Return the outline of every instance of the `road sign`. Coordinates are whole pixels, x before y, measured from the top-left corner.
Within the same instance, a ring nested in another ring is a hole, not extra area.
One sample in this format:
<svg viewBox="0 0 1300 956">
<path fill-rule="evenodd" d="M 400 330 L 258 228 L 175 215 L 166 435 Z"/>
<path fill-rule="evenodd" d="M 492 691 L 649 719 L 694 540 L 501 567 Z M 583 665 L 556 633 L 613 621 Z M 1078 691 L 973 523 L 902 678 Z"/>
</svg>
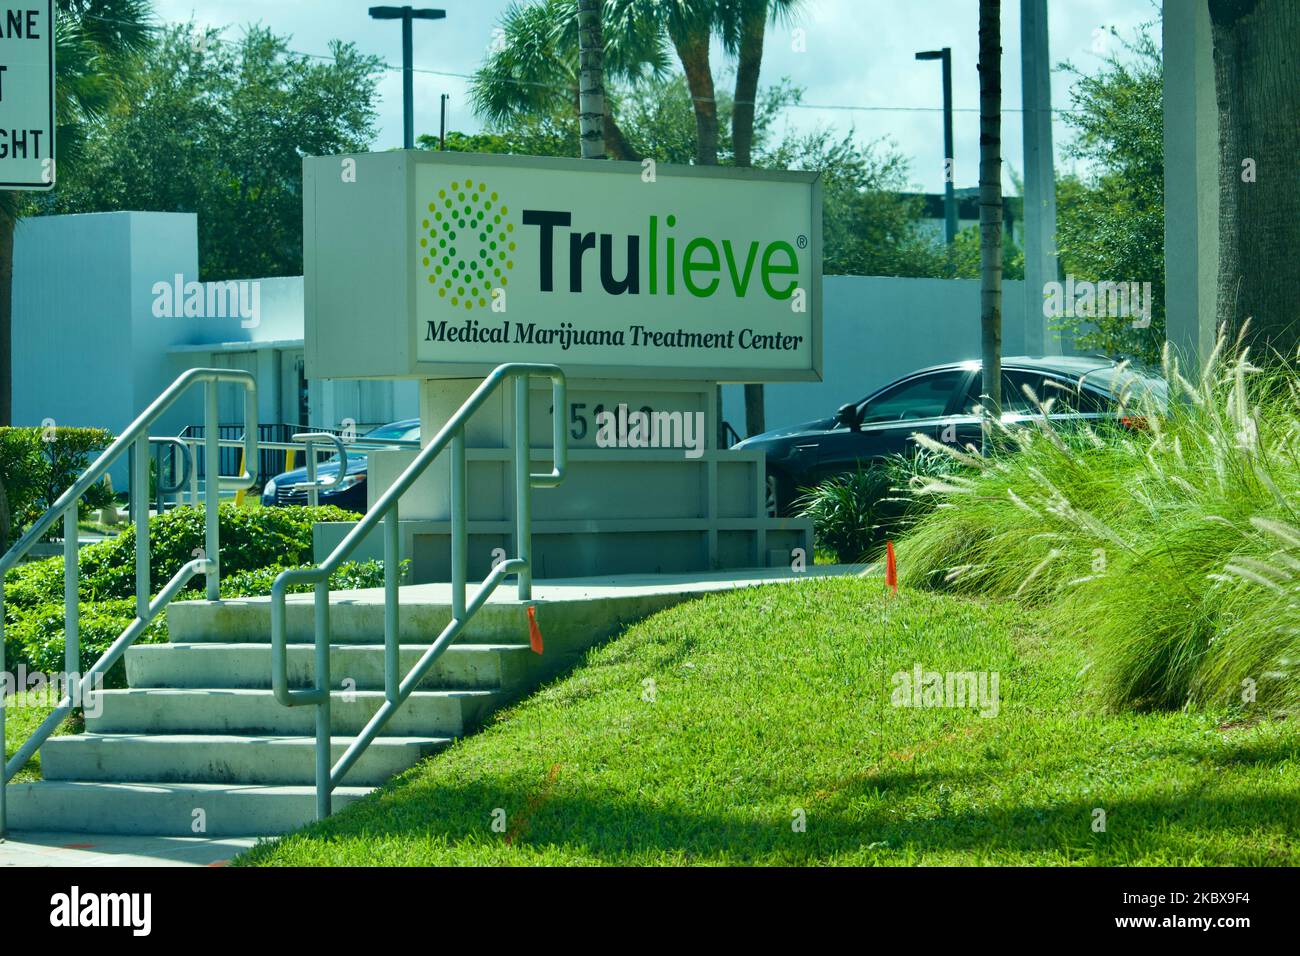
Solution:
<svg viewBox="0 0 1300 956">
<path fill-rule="evenodd" d="M 54 93 L 55 45 L 53 13 L 54 0 L 28 0 L 24 2 L 0 2 L 0 189 L 29 190 L 47 190 L 53 187 L 56 175 L 55 156 L 55 116 Z"/>
</svg>

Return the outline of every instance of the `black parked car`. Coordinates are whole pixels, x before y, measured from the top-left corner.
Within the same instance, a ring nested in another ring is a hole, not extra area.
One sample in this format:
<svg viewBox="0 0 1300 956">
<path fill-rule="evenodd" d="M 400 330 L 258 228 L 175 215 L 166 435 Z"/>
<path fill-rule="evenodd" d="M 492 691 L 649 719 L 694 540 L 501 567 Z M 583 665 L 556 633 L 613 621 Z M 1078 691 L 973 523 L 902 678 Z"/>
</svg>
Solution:
<svg viewBox="0 0 1300 956">
<path fill-rule="evenodd" d="M 372 448 L 348 446 L 347 472 L 340 483 L 321 488 L 318 500 L 321 505 L 333 505 L 363 514 L 367 511 L 368 452 Z M 295 486 L 308 480 L 305 467 L 274 476 L 263 488 L 261 499 L 263 505 L 305 505 L 309 502 L 307 489 Z M 377 427 L 360 438 L 361 442 L 392 442 L 418 441 L 420 436 L 420 423 L 418 419 L 409 419 Z M 317 479 L 333 481 L 339 473 L 338 455 L 319 463 L 316 470 Z"/>
<path fill-rule="evenodd" d="M 980 361 L 935 366 L 912 373 L 854 403 L 844 405 L 831 417 L 753 436 L 733 446 L 740 449 L 758 449 L 766 451 L 769 507 L 782 516 L 789 513 L 801 490 L 897 453 L 908 453 L 916 446 L 910 435 L 919 431 L 939 441 L 980 444 L 979 420 L 973 412 L 981 389 Z M 1028 385 L 1043 404 L 1052 399 L 1049 416 L 1053 421 L 1092 420 L 1115 417 L 1119 391 L 1146 392 L 1163 401 L 1165 381 L 1149 372 L 1126 367 L 1103 357 L 1004 357 L 1002 392 L 1003 421 L 1009 424 L 1028 422 L 1040 413 L 1022 387 Z"/>
</svg>

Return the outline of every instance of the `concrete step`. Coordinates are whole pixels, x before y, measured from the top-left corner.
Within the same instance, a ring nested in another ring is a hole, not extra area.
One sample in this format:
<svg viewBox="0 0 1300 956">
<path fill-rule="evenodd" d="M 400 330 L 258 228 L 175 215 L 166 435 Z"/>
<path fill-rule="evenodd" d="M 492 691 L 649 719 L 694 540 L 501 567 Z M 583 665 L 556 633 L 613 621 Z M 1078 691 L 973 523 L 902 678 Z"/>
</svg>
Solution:
<svg viewBox="0 0 1300 956">
<path fill-rule="evenodd" d="M 179 734 L 82 734 L 51 738 L 41 749 L 42 772 L 45 780 L 239 783 L 244 784 L 314 784 L 315 738 L 260 735 Z M 381 737 L 371 744 L 349 771 L 346 784 L 377 786 L 451 743 L 446 737 Z M 353 739 L 338 736 L 331 741 L 331 762 L 337 762 Z"/>
<path fill-rule="evenodd" d="M 86 714 L 86 731 L 97 734 L 146 733 L 186 733 L 312 735 L 314 731 L 316 707 L 309 706 L 286 707 L 276 700 L 271 690 L 257 689 L 168 688 L 138 689 L 101 691 L 99 715 Z M 473 728 L 504 697 L 498 692 L 479 690 L 414 691 L 385 727 L 386 736 L 413 736 L 460 737 Z M 358 690 L 352 693 L 337 691 L 332 694 L 332 733 L 344 735 L 357 734 L 386 700 L 383 691 Z"/>
<path fill-rule="evenodd" d="M 225 784 L 144 782 L 122 783 L 48 780 L 33 783 L 11 784 L 8 790 L 8 824 L 13 831 L 58 831 L 71 833 L 236 836 L 276 835 L 289 832 L 315 820 L 315 788 L 310 786 L 238 785 Z M 367 794 L 372 789 L 364 786 L 343 786 L 334 790 L 332 807 L 335 811 Z"/>
<path fill-rule="evenodd" d="M 128 684 L 133 688 L 206 688 L 217 687 L 270 689 L 272 646 L 266 643 L 180 643 L 145 645 L 129 648 L 126 658 Z M 533 664 L 528 644 L 456 644 L 446 650 L 422 683 L 421 688 L 500 689 L 509 691 L 524 687 Z M 376 645 L 333 645 L 331 649 L 331 675 L 335 688 L 384 689 L 384 648 Z M 298 644 L 287 647 L 289 681 L 296 689 L 314 684 L 314 647 Z M 403 677 L 416 664 L 428 646 L 406 645 L 400 649 L 400 670 Z"/>
</svg>

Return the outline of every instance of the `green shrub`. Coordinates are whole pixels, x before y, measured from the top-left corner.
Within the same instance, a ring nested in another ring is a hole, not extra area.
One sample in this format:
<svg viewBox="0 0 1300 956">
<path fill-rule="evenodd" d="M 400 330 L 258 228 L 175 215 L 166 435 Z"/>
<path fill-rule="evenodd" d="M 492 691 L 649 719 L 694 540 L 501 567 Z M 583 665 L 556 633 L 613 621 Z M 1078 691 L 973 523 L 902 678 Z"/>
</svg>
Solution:
<svg viewBox="0 0 1300 956">
<path fill-rule="evenodd" d="M 113 435 L 102 428 L 0 427 L 0 478 L 4 491 L 0 507 L 7 506 L 8 523 L 0 514 L 0 533 L 7 527 L 10 539 L 17 539 L 25 529 L 42 516 L 87 467 L 93 454 L 106 448 L 113 440 Z M 111 497 L 106 483 L 101 482 L 91 488 L 82 499 L 79 510 L 81 516 L 107 505 Z M 10 543 L 0 537 L 0 552 Z"/>
<path fill-rule="evenodd" d="M 838 563 L 853 563 L 866 560 L 879 539 L 880 501 L 890 492 L 890 477 L 881 467 L 858 468 L 852 473 L 834 476 L 807 490 L 795 503 L 795 508 L 801 515 L 812 518 L 817 546 L 830 550 Z"/>
<path fill-rule="evenodd" d="M 817 545 L 831 551 L 839 563 L 852 563 L 874 559 L 883 548 L 887 539 L 895 538 L 932 509 L 930 500 L 906 494 L 910 479 L 920 475 L 936 478 L 970 469 L 950 456 L 923 449 L 911 455 L 893 455 L 876 464 L 845 475 L 835 476 L 804 492 L 794 504 L 799 513 L 813 519 Z"/>
<path fill-rule="evenodd" d="M 1187 381 L 1173 361 L 1165 361 L 1172 394 L 1166 409 L 1144 400 L 1127 412 L 1146 422 L 1144 431 L 1113 426 L 1061 434 L 1043 418 L 1039 428 L 1005 434 L 1005 449 L 983 462 L 974 454 L 954 453 L 974 471 L 941 479 L 916 478 L 911 491 L 937 507 L 898 547 L 901 583 L 1018 600 L 1045 606 L 1057 636 L 1086 641 L 1094 686 L 1112 708 L 1153 709 L 1195 705 L 1289 710 L 1300 704 L 1300 388 L 1294 366 L 1254 369 L 1242 355 L 1221 362 L 1222 343 L 1197 384 Z"/>
<path fill-rule="evenodd" d="M 232 503 L 219 506 L 222 577 L 273 566 L 287 567 L 305 564 L 312 558 L 312 526 L 319 521 L 356 521 L 356 514 L 331 506 L 292 508 L 236 508 Z M 79 595 L 87 601 L 135 597 L 135 530 L 132 525 L 113 539 L 85 546 L 80 552 Z M 203 508 L 181 507 L 150 518 L 150 576 L 154 594 L 185 564 L 194 559 L 205 542 L 205 518 Z M 17 608 L 45 601 L 61 601 L 63 592 L 63 559 L 57 557 L 23 564 L 6 575 L 6 604 Z M 192 579 L 186 592 L 202 590 L 202 576 Z"/>
<path fill-rule="evenodd" d="M 221 580 L 221 597 L 227 598 L 271 595 L 272 586 L 277 576 L 287 568 L 279 564 L 263 568 L 243 571 Z M 330 578 L 330 590 L 353 590 L 384 587 L 384 564 L 379 560 L 344 563 Z M 289 585 L 287 593 L 305 593 L 314 589 L 310 584 Z M 399 580 L 404 580 L 409 576 L 410 560 L 403 560 L 401 564 Z M 310 565 L 298 565 L 305 568 Z"/>
<path fill-rule="evenodd" d="M 60 602 L 42 604 L 27 609 L 6 625 L 6 665 L 10 670 L 24 663 L 29 670 L 52 674 L 63 672 L 65 663 L 64 605 Z M 90 669 L 135 619 L 135 599 L 81 603 L 79 610 L 80 669 L 83 674 Z M 149 625 L 135 643 L 140 644 L 164 642 L 168 638 L 164 614 Z M 125 686 L 124 663 L 120 660 L 105 677 L 105 687 Z M 14 658 L 8 657 L 12 645 Z"/>
<path fill-rule="evenodd" d="M 221 596 L 227 598 L 268 595 L 275 577 L 287 567 L 308 567 L 312 557 L 311 528 L 318 521 L 355 521 L 355 514 L 333 507 L 240 509 L 230 504 L 219 507 L 222 561 Z M 5 664 L 12 669 L 20 664 L 48 673 L 64 670 L 63 558 L 58 557 L 25 563 L 7 573 L 5 584 Z M 135 618 L 135 535 L 133 527 L 113 539 L 81 548 L 79 581 L 81 658 L 83 670 L 91 666 Z M 182 565 L 193 559 L 204 540 L 204 516 L 202 508 L 178 508 L 150 519 L 152 592 L 156 594 Z M 330 579 L 335 590 L 383 586 L 382 561 L 345 563 Z M 137 640 L 138 644 L 166 640 L 165 620 L 159 619 Z M 205 578 L 197 575 L 177 599 L 201 598 Z M 121 663 L 106 677 L 106 686 L 121 686 L 123 673 Z"/>
</svg>

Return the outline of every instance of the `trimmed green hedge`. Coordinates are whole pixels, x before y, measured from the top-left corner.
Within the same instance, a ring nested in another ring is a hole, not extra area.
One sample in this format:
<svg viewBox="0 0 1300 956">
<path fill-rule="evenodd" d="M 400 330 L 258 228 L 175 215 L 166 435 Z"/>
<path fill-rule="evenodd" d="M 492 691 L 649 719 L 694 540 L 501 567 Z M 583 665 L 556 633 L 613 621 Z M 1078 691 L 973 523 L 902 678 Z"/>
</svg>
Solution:
<svg viewBox="0 0 1300 956">
<path fill-rule="evenodd" d="M 311 527 L 318 521 L 355 521 L 356 514 L 333 507 L 241 509 L 225 504 L 219 510 L 222 551 L 221 597 L 228 598 L 268 595 L 276 577 L 285 569 L 311 566 Z M 63 559 L 57 557 L 23 564 L 5 576 L 5 650 L 8 670 L 25 663 L 29 670 L 56 673 L 64 669 Z M 134 619 L 134 527 L 111 540 L 86 546 L 81 551 L 79 591 L 82 670 L 88 669 Z M 201 508 L 178 508 L 150 519 L 151 581 L 155 594 L 204 542 L 204 516 Z M 383 564 L 379 561 L 345 563 L 331 578 L 331 589 L 352 589 L 383 586 Z M 154 622 L 136 643 L 162 642 L 168 639 L 165 618 Z M 204 579 L 199 575 L 177 599 L 201 599 Z M 106 677 L 106 687 L 123 686 L 122 664 Z M 290 591 L 308 591 L 310 586 L 297 585 Z M 403 562 L 404 574 L 410 562 Z"/>
</svg>

